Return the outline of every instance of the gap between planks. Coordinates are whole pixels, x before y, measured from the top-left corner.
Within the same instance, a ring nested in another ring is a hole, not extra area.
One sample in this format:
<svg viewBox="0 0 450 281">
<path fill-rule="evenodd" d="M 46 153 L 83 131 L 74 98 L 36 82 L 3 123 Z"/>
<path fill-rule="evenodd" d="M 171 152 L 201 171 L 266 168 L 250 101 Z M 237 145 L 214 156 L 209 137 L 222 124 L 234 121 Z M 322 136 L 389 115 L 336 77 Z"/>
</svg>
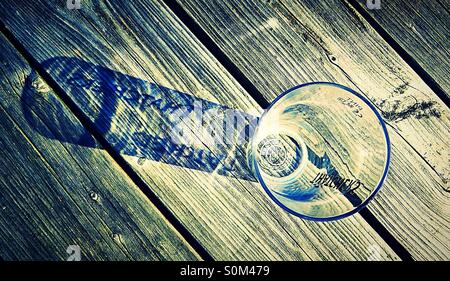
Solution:
<svg viewBox="0 0 450 281">
<path fill-rule="evenodd" d="M 262 108 L 267 108 L 270 103 L 265 99 L 261 93 L 254 85 L 239 69 L 211 38 L 176 1 L 170 0 L 162 0 L 170 9 L 197 38 L 237 81 L 250 95 Z M 383 225 L 372 213 L 369 209 L 363 208 L 359 213 L 364 219 L 402 260 L 407 261 L 412 261 L 413 259 L 411 255 L 407 250 Z"/>
<path fill-rule="evenodd" d="M 379 238 L 376 238 L 381 240 L 379 236 L 373 230 L 369 225 L 365 223 L 364 225 L 366 225 L 369 227 L 365 230 L 374 234 L 376 234 L 373 237 L 376 235 Z M 148 186 L 155 187 L 153 184 L 147 184 Z M 206 243 L 208 242 L 202 242 L 206 248 Z M 359 221 L 360 219 L 359 214 L 358 216 L 356 216 Z M 336 248 L 332 248 L 333 252 L 337 252 L 334 249 Z M 344 234 L 346 233 L 339 233 L 339 235 Z M 156 189 L 158 186 L 158 184 L 156 184 Z M 30 50 L 30 53 L 34 52 Z M 19 37 L 21 36 L 17 37 L 15 38 L 21 38 Z M 360 222 L 365 222 L 364 220 Z M 131 162 L 130 166 L 131 165 L 133 167 Z M 352 230 L 355 231 L 356 231 L 356 229 Z M 204 240 L 200 240 L 198 241 L 202 241 Z M 26 43 L 23 44 L 26 45 Z M 155 192 L 157 193 L 156 190 Z M 176 18 L 175 16 L 174 18 Z M 314 241 L 316 241 L 315 239 Z M 284 230 L 284 227 L 283 228 Z M 387 250 L 387 247 L 386 248 Z"/>
<path fill-rule="evenodd" d="M 450 98 L 443 89 L 423 67 L 403 48 L 400 45 L 377 21 L 374 17 L 369 14 L 361 5 L 357 3 L 357 0 L 343 0 L 342 2 L 346 5 L 351 5 L 348 7 L 356 10 L 373 28 L 393 49 L 419 76 L 438 97 L 449 107 L 450 105 Z"/>
<path fill-rule="evenodd" d="M 58 84 L 42 67 L 18 40 L 14 36 L 6 27 L 4 23 L 0 20 L 0 31 L 16 49 L 18 53 L 22 55 L 32 69 L 36 71 L 81 123 L 92 136 L 98 141 L 113 159 L 138 187 L 144 194 L 156 207 L 167 220 L 180 234 L 195 251 L 205 261 L 213 261 L 212 257 L 208 252 L 195 238 L 175 216 L 154 193 L 151 189 L 129 165 L 125 159 L 117 152 L 113 148 L 109 142 L 99 133 L 90 119 L 85 114 L 71 99 L 66 93 Z"/>
</svg>

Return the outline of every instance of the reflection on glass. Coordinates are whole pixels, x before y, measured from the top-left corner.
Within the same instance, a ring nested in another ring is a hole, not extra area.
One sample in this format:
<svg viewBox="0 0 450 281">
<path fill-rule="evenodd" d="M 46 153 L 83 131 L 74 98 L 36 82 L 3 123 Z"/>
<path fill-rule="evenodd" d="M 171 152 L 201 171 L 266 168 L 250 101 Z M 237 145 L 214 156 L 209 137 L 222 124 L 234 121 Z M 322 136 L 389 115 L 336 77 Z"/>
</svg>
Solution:
<svg viewBox="0 0 450 281">
<path fill-rule="evenodd" d="M 261 184 L 272 199 L 287 211 L 301 217 L 316 220 L 327 220 L 341 218 L 357 211 L 362 207 L 375 195 L 385 178 L 389 161 L 390 145 L 385 125 L 373 106 L 362 96 L 343 86 L 330 83 L 311 83 L 294 88 L 279 96 L 263 114 L 253 137 L 248 162 Z"/>
</svg>

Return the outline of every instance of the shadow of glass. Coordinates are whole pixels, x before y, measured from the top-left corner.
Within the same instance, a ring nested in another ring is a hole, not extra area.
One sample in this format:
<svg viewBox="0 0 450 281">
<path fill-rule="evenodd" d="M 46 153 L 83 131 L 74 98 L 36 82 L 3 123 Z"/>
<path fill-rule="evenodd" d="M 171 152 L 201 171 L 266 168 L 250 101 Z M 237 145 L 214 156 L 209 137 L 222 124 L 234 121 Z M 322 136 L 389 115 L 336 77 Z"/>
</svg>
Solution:
<svg viewBox="0 0 450 281">
<path fill-rule="evenodd" d="M 43 67 L 67 93 L 81 110 L 93 121 L 95 127 L 119 154 L 132 156 L 186 168 L 233 177 L 250 181 L 257 181 L 247 162 L 247 156 L 253 132 L 256 127 L 259 117 L 175 90 L 162 86 L 75 58 L 65 57 L 55 57 L 42 62 Z M 36 72 L 32 72 L 26 79 L 21 98 L 23 112 L 30 125 L 43 136 L 60 141 L 93 148 L 102 148 L 74 116 L 70 114 L 59 98 L 47 87 L 43 87 Z M 317 167 L 325 169 L 331 175 L 339 176 L 327 155 L 319 156 L 307 147 L 309 160 Z M 360 204 L 361 198 L 347 193 L 346 197 L 355 205 Z M 291 194 L 293 199 L 298 194 Z"/>
</svg>

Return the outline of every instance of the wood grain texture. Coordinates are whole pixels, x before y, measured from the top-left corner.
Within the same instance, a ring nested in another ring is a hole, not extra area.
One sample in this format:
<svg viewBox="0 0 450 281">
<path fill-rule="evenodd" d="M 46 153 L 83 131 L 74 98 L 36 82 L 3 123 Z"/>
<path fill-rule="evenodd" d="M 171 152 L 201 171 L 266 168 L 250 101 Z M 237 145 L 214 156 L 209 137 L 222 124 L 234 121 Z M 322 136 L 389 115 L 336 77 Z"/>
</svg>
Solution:
<svg viewBox="0 0 450 281">
<path fill-rule="evenodd" d="M 117 1 L 84 3 L 81 10 L 68 11 L 59 1 L 38 1 L 16 4 L 12 1 L 3 1 L 1 5 L 0 19 L 37 60 L 43 61 L 59 56 L 76 57 L 149 81 L 256 115 L 261 114 L 261 109 L 165 6 L 158 2 L 148 1 L 136 1 L 131 2 Z M 257 183 L 178 167 L 154 161 L 139 161 L 136 157 L 124 156 L 133 168 L 215 259 L 246 259 L 253 260 L 278 259 L 301 260 L 368 259 L 370 246 L 379 246 L 381 259 L 399 259 L 359 214 L 336 222 L 320 223 L 305 221 L 287 214 L 272 202 Z M 130 120 L 117 118 L 114 126 L 127 128 Z M 87 115 L 94 118 L 85 105 L 78 103 Z M 123 103 L 122 110 L 137 111 Z M 39 15 L 47 14 L 45 20 Z M 132 133 L 125 130 L 124 134 Z"/>
<path fill-rule="evenodd" d="M 359 5 L 367 11 L 377 22 L 441 87 L 448 97 L 450 92 L 449 74 L 450 72 L 450 45 L 449 41 L 450 19 L 449 8 L 450 10 L 450 2 L 447 0 L 430 0 L 410 1 L 392 0 L 382 2 L 381 9 L 368 9 L 365 0 L 358 0 Z"/>
<path fill-rule="evenodd" d="M 450 213 L 448 197 L 449 177 L 449 110 L 446 106 L 353 8 L 342 1 L 226 1 L 178 0 L 180 4 L 263 95 L 266 100 L 271 101 L 280 93 L 298 84 L 314 81 L 332 81 L 354 88 L 373 102 L 387 122 L 392 143 L 392 162 L 387 180 L 381 192 L 369 206 L 372 211 L 416 259 L 448 259 L 450 255 L 449 226 Z"/>
<path fill-rule="evenodd" d="M 48 98 L 57 99 L 52 90 L 36 74 L 33 81 L 26 80 L 31 71 L 29 66 L 4 37 L 0 35 L 0 134 L 0 257 L 4 260 L 66 260 L 70 255 L 65 251 L 69 245 L 80 245 L 81 260 L 197 260 L 198 256 L 149 200 L 140 191 L 107 153 L 103 150 L 78 146 L 44 137 L 34 130 L 26 119 L 40 120 L 50 134 L 60 135 L 46 115 L 58 112 L 71 120 L 72 128 L 84 129 L 76 118 L 64 107 L 56 108 L 56 104 L 49 103 Z M 46 107 L 47 112 L 28 111 L 28 115 L 24 116 L 24 110 L 28 105 L 21 103 L 22 90 L 27 83 L 33 83 L 33 93 Z"/>
</svg>

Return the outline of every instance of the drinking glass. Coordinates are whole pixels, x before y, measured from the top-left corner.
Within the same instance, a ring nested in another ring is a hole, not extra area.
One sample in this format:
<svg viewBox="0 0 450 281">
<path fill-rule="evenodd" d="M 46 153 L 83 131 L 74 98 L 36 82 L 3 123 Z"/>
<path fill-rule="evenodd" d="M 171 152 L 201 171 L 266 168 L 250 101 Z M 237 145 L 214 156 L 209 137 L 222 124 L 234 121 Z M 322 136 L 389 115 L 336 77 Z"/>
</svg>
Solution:
<svg viewBox="0 0 450 281">
<path fill-rule="evenodd" d="M 288 212 L 306 219 L 323 221 L 343 218 L 356 212 L 366 205 L 375 195 L 382 185 L 388 170 L 390 155 L 390 143 L 386 127 L 380 115 L 372 104 L 366 98 L 349 88 L 333 83 L 318 82 L 300 85 L 289 90 L 277 97 L 262 115 L 252 138 L 248 159 L 249 165 L 266 192 L 275 202 Z"/>
</svg>

